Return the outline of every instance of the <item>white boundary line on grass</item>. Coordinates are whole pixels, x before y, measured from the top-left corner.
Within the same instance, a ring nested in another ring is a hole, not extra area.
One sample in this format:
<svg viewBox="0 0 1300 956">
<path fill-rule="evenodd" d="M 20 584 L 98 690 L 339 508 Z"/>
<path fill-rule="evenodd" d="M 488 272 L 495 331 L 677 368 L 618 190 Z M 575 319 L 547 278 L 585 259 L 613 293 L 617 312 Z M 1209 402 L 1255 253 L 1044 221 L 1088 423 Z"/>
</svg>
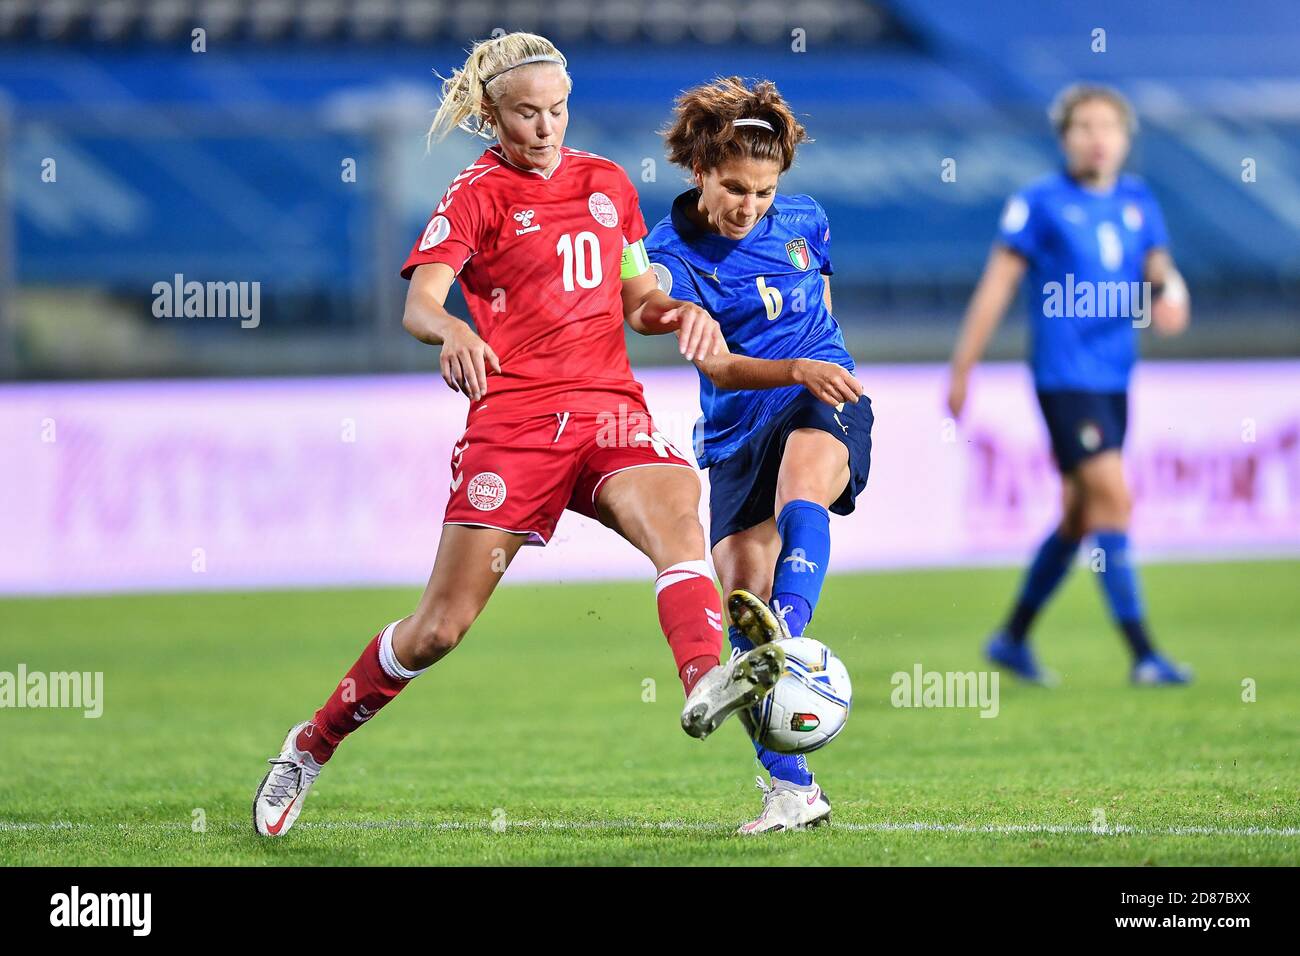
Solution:
<svg viewBox="0 0 1300 956">
<path fill-rule="evenodd" d="M 1300 837 L 1300 827 L 1224 827 L 1202 826 L 1145 827 L 1117 826 L 1095 828 L 1087 825 L 1025 824 L 973 824 L 916 822 L 908 823 L 881 822 L 877 823 L 831 823 L 831 829 L 852 832 L 886 833 L 927 832 L 969 834 L 1021 834 L 1127 836 L 1255 836 Z M 307 830 L 352 831 L 375 830 L 488 831 L 503 832 L 510 829 L 567 832 L 632 830 L 710 833 L 732 832 L 732 825 L 673 821 L 602 820 L 525 820 L 507 821 L 496 827 L 490 822 L 397 820 L 393 821 L 348 821 L 302 822 L 296 828 Z M 45 822 L 0 821 L 0 832 L 77 830 L 160 831 L 169 830 L 190 831 L 190 823 L 90 823 L 65 821 Z M 220 825 L 227 829 L 249 830 L 245 823 L 228 822 Z"/>
</svg>

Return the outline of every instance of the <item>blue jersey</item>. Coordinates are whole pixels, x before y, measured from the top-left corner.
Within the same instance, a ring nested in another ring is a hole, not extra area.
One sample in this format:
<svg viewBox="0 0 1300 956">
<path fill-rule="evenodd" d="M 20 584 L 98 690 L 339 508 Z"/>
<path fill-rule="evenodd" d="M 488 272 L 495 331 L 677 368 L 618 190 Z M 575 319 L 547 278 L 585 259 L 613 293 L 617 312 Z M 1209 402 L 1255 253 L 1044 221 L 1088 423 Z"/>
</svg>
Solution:
<svg viewBox="0 0 1300 956">
<path fill-rule="evenodd" d="M 1166 226 L 1156 200 L 1139 177 L 1123 174 L 1111 190 L 1102 194 L 1084 188 L 1063 171 L 1039 179 L 1009 199 L 1001 216 L 999 241 L 1026 258 L 1031 344 L 1030 363 L 1038 390 L 1125 391 L 1137 356 L 1137 326 L 1149 320 L 1149 302 L 1142 292 L 1145 257 L 1151 249 L 1167 245 Z"/>
<path fill-rule="evenodd" d="M 855 366 L 846 348 L 840 328 L 825 305 L 823 275 L 832 275 L 829 225 L 823 208 L 808 195 L 776 196 L 767 213 L 742 240 L 735 240 L 695 228 L 683 210 L 699 201 L 697 189 L 677 196 L 669 215 L 655 225 L 646 240 L 646 248 L 661 289 L 674 298 L 699 304 L 718 321 L 731 352 L 763 359 L 809 358 L 837 363 L 851 371 Z M 696 427 L 695 448 L 700 466 L 707 468 L 729 456 L 756 434 L 802 391 L 802 385 L 760 390 L 720 390 L 700 372 L 702 418 Z"/>
</svg>

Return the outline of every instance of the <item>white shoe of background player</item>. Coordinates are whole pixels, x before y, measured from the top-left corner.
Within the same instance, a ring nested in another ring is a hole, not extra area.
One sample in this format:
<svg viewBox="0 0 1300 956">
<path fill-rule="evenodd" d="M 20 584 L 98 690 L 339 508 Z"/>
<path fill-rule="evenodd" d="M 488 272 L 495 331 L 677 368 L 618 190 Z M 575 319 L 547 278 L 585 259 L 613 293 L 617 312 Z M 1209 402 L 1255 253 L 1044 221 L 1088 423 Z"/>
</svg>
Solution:
<svg viewBox="0 0 1300 956">
<path fill-rule="evenodd" d="M 302 810 L 304 800 L 322 767 L 310 754 L 295 747 L 297 735 L 311 722 L 305 721 L 291 728 L 278 757 L 270 759 L 271 769 L 263 779 L 256 792 L 253 803 L 253 821 L 255 830 L 259 835 L 273 837 L 283 836 L 294 824 Z"/>
<path fill-rule="evenodd" d="M 830 804 L 819 786 L 814 783 L 805 788 L 777 779 L 773 779 L 773 785 L 769 788 L 759 776 L 756 780 L 759 789 L 763 792 L 763 807 L 759 817 L 739 827 L 736 834 L 747 836 L 790 830 L 801 830 L 829 823 L 831 812 Z"/>
</svg>

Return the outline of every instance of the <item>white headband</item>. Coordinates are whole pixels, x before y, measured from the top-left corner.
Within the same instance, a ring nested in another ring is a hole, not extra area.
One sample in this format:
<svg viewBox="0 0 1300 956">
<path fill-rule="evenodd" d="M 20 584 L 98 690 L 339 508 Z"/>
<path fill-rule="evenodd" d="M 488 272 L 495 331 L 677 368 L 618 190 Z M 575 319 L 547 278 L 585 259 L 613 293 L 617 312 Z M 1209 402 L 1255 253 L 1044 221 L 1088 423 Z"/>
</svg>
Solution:
<svg viewBox="0 0 1300 956">
<path fill-rule="evenodd" d="M 539 62 L 551 62 L 566 66 L 566 61 L 562 55 L 552 54 L 544 54 L 530 56 L 523 59 L 519 62 L 496 72 L 492 74 L 483 80 L 484 87 L 497 77 L 515 68 L 532 63 Z"/>
<path fill-rule="evenodd" d="M 774 132 L 773 126 L 765 120 L 754 118 L 733 119 L 732 125 L 735 127 L 749 126 L 760 127 L 772 132 Z"/>
</svg>

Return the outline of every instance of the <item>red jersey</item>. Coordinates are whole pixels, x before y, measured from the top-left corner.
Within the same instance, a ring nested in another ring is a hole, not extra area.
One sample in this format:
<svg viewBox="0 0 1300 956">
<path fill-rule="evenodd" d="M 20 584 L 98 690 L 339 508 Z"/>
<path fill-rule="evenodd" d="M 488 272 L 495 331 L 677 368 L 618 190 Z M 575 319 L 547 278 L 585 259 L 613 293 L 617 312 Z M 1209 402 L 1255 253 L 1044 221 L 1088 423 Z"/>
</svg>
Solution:
<svg viewBox="0 0 1300 956">
<path fill-rule="evenodd" d="M 552 413 L 617 411 L 620 403 L 644 404 L 643 391 L 632 375 L 624 341 L 620 270 L 624 247 L 647 235 L 635 190 L 622 167 L 604 157 L 564 147 L 557 165 L 548 175 L 516 167 L 495 144 L 453 180 L 401 270 L 408 280 L 418 265 L 442 262 L 457 272 L 477 333 L 491 346 L 502 366 L 499 374 L 488 368 L 488 394 L 469 410 L 491 407 L 494 415 L 547 415 Z"/>
</svg>

